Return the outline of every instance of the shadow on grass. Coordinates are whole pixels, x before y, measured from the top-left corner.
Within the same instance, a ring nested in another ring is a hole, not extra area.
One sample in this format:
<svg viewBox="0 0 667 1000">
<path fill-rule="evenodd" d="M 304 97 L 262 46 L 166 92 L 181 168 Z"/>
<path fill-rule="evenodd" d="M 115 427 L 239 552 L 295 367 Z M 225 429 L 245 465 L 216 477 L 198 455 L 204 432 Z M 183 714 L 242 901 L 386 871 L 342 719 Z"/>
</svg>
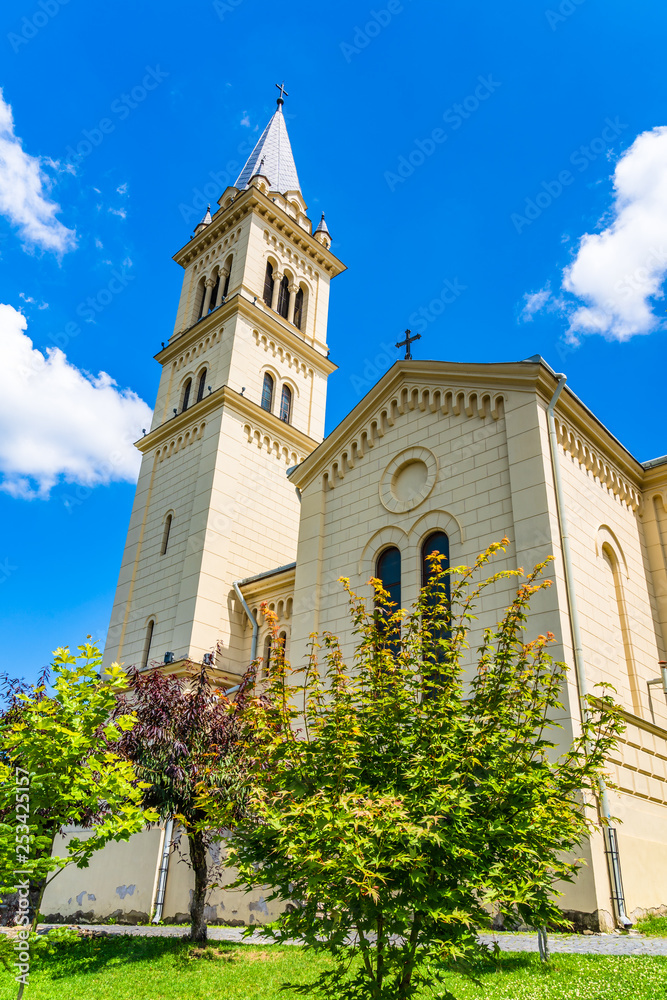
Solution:
<svg viewBox="0 0 667 1000">
<path fill-rule="evenodd" d="M 52 951 L 40 956 L 40 969 L 45 975 L 54 980 L 80 975 L 93 975 L 113 967 L 131 963 L 153 962 L 171 958 L 175 964 L 182 966 L 203 958 L 215 957 L 215 952 L 233 961 L 233 956 L 247 946 L 224 942 L 209 942 L 207 946 L 193 946 L 192 942 L 184 939 L 139 937 L 128 935 L 110 935 L 106 937 L 87 937 L 71 942 L 61 942 L 55 945 Z"/>
</svg>

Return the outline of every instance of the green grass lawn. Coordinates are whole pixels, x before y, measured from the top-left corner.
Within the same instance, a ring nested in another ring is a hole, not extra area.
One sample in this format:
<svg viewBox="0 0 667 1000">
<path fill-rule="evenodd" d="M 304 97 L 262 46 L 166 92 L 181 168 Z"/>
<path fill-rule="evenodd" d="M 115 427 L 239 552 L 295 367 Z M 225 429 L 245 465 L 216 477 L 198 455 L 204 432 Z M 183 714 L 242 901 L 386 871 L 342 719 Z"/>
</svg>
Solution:
<svg viewBox="0 0 667 1000">
<path fill-rule="evenodd" d="M 327 958 L 317 958 L 296 947 L 261 946 L 212 943 L 202 957 L 193 957 L 191 945 L 172 939 L 115 937 L 91 938 L 57 945 L 53 954 L 42 957 L 33 973 L 24 1000 L 256 1000 L 286 1000 L 291 994 L 278 991 L 282 982 L 308 983 L 327 965 Z M 536 956 L 524 954 L 503 955 L 498 971 L 483 976 L 483 990 L 454 975 L 448 976 L 447 986 L 459 1000 L 631 1000 L 667 1000 L 667 958 L 556 955 L 548 968 L 542 968 Z M 3 969 L 0 973 L 0 998 L 8 1000 L 16 995 L 12 976 Z"/>
<path fill-rule="evenodd" d="M 667 937 L 667 916 L 648 916 L 639 919 L 635 928 L 648 936 L 657 937 Z"/>
</svg>

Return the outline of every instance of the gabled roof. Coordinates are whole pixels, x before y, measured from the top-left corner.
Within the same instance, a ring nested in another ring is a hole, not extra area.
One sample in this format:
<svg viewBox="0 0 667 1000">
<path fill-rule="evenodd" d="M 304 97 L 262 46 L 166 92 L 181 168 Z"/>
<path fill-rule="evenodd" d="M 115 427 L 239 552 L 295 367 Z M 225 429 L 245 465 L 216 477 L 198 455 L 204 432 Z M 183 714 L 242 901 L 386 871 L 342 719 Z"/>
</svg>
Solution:
<svg viewBox="0 0 667 1000">
<path fill-rule="evenodd" d="M 241 190 L 245 188 L 254 174 L 261 174 L 269 180 L 271 190 L 284 194 L 289 191 L 301 191 L 289 138 L 282 110 L 282 102 L 279 102 L 278 107 L 262 134 L 235 183 L 235 187 Z"/>
</svg>

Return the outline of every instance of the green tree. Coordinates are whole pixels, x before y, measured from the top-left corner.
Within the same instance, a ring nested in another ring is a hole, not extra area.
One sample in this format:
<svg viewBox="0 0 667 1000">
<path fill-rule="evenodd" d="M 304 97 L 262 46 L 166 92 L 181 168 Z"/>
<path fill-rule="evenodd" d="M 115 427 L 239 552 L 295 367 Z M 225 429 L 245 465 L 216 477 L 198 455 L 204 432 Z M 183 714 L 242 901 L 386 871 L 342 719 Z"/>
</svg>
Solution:
<svg viewBox="0 0 667 1000">
<path fill-rule="evenodd" d="M 248 818 L 237 828 L 231 861 L 239 866 L 239 884 L 275 886 L 273 898 L 292 901 L 272 935 L 276 939 L 301 938 L 309 948 L 331 952 L 336 967 L 320 977 L 316 986 L 323 995 L 351 1000 L 402 1000 L 437 982 L 446 967 L 474 976 L 475 965 L 490 955 L 477 942 L 476 928 L 488 920 L 489 907 L 539 926 L 563 923 L 555 901 L 557 881 L 572 881 L 580 864 L 574 853 L 594 822 L 591 800 L 621 725 L 611 698 L 603 693 L 589 703 L 590 719 L 573 742 L 558 742 L 559 695 L 567 669 L 546 653 L 551 634 L 525 643 L 523 636 L 531 596 L 550 582 L 539 580 L 544 564 L 519 585 L 515 598 L 496 627 L 483 632 L 474 667 L 464 667 L 480 592 L 500 579 L 524 576 L 522 571 L 503 571 L 475 584 L 491 555 L 508 545 L 507 538 L 478 557 L 475 566 L 454 568 L 447 582 L 436 552 L 429 581 L 410 613 L 393 607 L 379 581 L 373 581 L 376 601 L 370 610 L 345 584 L 358 643 L 354 666 L 347 670 L 335 635 L 314 636 L 304 674 L 287 665 L 276 634 L 265 695 L 254 702 L 253 787 Z"/>
<path fill-rule="evenodd" d="M 0 717 L 0 891 L 4 896 L 30 884 L 30 913 L 36 926 L 40 903 L 47 885 L 69 864 L 87 868 L 92 854 L 110 841 L 123 841 L 141 829 L 155 814 L 145 814 L 141 807 L 142 790 L 131 764 L 114 752 L 111 745 L 135 723 L 131 714 L 118 715 L 112 722 L 117 697 L 127 686 L 125 674 L 116 664 L 102 676 L 100 650 L 88 643 L 79 647 L 79 655 L 72 655 L 67 647 L 56 650 L 51 672 L 31 686 L 5 678 L 5 708 Z M 53 855 L 54 838 L 70 824 L 85 828 L 91 832 L 70 839 L 63 853 Z M 51 693 L 46 685 L 49 676 L 53 677 Z"/>
</svg>

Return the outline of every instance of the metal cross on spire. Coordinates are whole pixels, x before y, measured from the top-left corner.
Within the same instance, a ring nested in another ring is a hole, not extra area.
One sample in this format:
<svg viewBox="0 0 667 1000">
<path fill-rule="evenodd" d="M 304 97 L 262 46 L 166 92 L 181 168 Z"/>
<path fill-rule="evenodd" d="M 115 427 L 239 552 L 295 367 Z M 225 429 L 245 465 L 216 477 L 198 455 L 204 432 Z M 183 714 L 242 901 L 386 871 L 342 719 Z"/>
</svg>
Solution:
<svg viewBox="0 0 667 1000">
<path fill-rule="evenodd" d="M 284 81 L 280 84 L 274 85 L 280 90 L 280 95 L 277 101 L 279 105 L 284 103 L 284 96 L 289 96 L 288 92 L 285 89 L 284 85 Z"/>
<path fill-rule="evenodd" d="M 396 348 L 405 347 L 405 360 L 412 360 L 411 349 L 411 343 L 422 338 L 420 334 L 411 336 L 411 330 L 407 329 L 405 332 L 405 340 L 404 340 L 395 344 Z"/>
</svg>

